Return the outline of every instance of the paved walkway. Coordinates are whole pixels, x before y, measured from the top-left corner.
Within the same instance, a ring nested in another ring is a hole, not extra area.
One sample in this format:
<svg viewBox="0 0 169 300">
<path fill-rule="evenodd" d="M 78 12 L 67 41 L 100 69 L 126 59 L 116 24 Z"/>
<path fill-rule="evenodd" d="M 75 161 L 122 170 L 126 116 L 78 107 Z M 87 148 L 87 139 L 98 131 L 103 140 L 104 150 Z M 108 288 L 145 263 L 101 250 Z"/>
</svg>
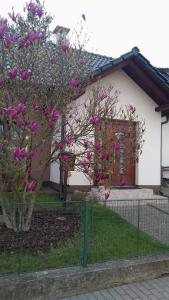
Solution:
<svg viewBox="0 0 169 300">
<path fill-rule="evenodd" d="M 138 208 L 138 201 L 116 201 L 108 202 L 107 205 L 109 207 L 115 212 L 119 214 L 122 218 L 126 219 L 130 223 L 137 227 L 138 225 L 138 219 L 139 221 L 139 228 L 146 233 L 154 238 L 159 240 L 160 242 L 165 244 L 169 244 L 169 206 L 168 199 L 164 200 L 145 200 L 141 201 Z M 137 218 L 139 213 L 139 219 Z"/>
<path fill-rule="evenodd" d="M 100 291 L 85 294 L 77 296 L 69 297 L 62 299 L 65 300 L 106 300 L 104 299 L 111 300 L 164 300 L 169 300 L 169 277 L 163 277 L 161 278 L 152 280 L 148 280 L 140 283 L 136 283 L 124 285 L 117 287 Z"/>
</svg>

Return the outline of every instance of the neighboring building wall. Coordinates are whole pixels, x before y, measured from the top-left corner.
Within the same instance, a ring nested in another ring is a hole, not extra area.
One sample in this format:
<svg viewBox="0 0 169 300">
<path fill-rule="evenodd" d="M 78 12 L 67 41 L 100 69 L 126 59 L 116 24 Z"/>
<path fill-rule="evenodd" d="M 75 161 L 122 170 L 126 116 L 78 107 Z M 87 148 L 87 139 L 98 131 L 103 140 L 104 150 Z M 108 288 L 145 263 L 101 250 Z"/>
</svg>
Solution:
<svg viewBox="0 0 169 300">
<path fill-rule="evenodd" d="M 59 164 L 55 162 L 56 163 L 52 163 L 51 165 L 50 172 L 50 180 L 51 182 L 59 184 L 60 182 L 60 169 Z"/>
<path fill-rule="evenodd" d="M 165 167 L 169 167 L 169 123 L 162 125 L 162 166 Z M 169 179 L 169 171 L 167 170 L 163 170 L 162 175 L 163 178 Z M 164 119 L 163 121 L 165 121 Z"/>
<path fill-rule="evenodd" d="M 161 144 L 161 113 L 154 112 L 157 105 L 132 79 L 121 70 L 119 70 L 109 75 L 101 80 L 101 84 L 105 86 L 113 85 L 115 89 L 120 91 L 119 100 L 119 105 L 126 105 L 131 104 L 135 106 L 140 120 L 145 118 L 146 126 L 146 132 L 144 137 L 145 141 L 142 154 L 136 168 L 136 185 L 146 185 L 150 186 L 152 185 L 156 186 L 160 185 L 160 172 L 161 164 L 160 160 Z M 69 185 L 89 185 L 90 183 L 87 179 L 84 174 L 77 172 L 73 171 L 70 176 L 68 180 Z M 53 180 L 58 180 L 57 173 L 57 166 L 52 165 L 51 169 L 53 176 Z M 85 101 L 85 94 L 76 101 Z"/>
<path fill-rule="evenodd" d="M 169 166 L 169 123 L 162 125 L 162 166 Z"/>
</svg>

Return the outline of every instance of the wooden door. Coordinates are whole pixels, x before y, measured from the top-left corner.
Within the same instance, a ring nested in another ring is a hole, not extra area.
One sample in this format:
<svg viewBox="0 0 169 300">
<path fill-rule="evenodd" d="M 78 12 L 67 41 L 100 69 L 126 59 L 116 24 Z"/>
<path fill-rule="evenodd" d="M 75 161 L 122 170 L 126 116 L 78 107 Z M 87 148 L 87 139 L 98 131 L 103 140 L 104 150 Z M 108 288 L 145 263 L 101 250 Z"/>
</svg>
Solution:
<svg viewBox="0 0 169 300">
<path fill-rule="evenodd" d="M 100 152 L 96 152 L 96 174 L 102 174 L 101 178 L 96 178 L 96 184 L 110 186 L 135 186 L 135 155 L 136 133 L 136 124 L 127 121 L 115 120 L 107 120 L 101 122 L 96 129 L 96 142 L 99 141 L 102 145 Z"/>
</svg>

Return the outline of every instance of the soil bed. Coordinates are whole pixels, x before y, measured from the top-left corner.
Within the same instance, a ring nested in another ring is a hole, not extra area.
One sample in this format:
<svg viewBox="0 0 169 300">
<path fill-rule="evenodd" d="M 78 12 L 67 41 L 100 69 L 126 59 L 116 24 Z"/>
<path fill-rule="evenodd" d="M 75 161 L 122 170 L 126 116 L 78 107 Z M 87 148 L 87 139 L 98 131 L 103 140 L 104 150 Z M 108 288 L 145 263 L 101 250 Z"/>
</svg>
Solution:
<svg viewBox="0 0 169 300">
<path fill-rule="evenodd" d="M 74 237 L 77 232 L 78 232 L 80 224 L 80 220 L 78 216 L 71 213 L 65 213 L 65 210 L 53 210 L 41 209 L 33 212 L 31 227 L 28 232 L 20 233 L 16 233 L 12 230 L 8 229 L 4 224 L 0 224 L 0 251 L 14 251 L 21 247 L 25 250 L 38 251 L 40 250 L 43 251 L 50 249 L 51 247 L 55 248 L 61 245 L 66 241 Z"/>
</svg>

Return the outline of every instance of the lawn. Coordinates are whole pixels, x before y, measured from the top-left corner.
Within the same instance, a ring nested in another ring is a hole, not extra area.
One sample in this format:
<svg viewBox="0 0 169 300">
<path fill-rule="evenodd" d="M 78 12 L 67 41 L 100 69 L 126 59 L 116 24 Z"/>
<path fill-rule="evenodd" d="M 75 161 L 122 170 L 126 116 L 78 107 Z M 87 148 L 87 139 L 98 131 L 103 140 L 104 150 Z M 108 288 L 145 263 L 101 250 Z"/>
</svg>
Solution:
<svg viewBox="0 0 169 300">
<path fill-rule="evenodd" d="M 93 263 L 116 259 L 135 257 L 143 255 L 150 255 L 168 251 L 169 250 L 169 246 L 164 245 L 159 242 L 154 240 L 149 236 L 143 232 L 139 231 L 118 215 L 109 209 L 92 202 L 89 202 L 89 215 L 88 238 L 89 245 L 88 262 Z M 83 256 L 84 228 L 83 224 L 84 216 L 83 202 L 74 201 L 66 207 L 62 208 L 62 205 L 55 194 L 51 194 L 39 193 L 37 202 L 37 206 L 41 209 L 47 208 L 52 210 L 56 210 L 60 209 L 65 216 L 69 215 L 78 217 L 79 224 L 77 232 L 69 239 L 61 243 L 56 247 L 51 246 L 47 251 L 38 250 L 33 252 L 19 248 L 17 251 L 0 252 L 0 274 L 11 272 L 25 272 L 41 270 L 51 268 L 56 268 L 77 265 L 82 265 Z M 3 243 L 0 236 L 0 244 Z M 65 230 L 71 230 L 69 227 Z M 57 234 L 57 227 L 56 229 L 56 236 Z"/>
</svg>

